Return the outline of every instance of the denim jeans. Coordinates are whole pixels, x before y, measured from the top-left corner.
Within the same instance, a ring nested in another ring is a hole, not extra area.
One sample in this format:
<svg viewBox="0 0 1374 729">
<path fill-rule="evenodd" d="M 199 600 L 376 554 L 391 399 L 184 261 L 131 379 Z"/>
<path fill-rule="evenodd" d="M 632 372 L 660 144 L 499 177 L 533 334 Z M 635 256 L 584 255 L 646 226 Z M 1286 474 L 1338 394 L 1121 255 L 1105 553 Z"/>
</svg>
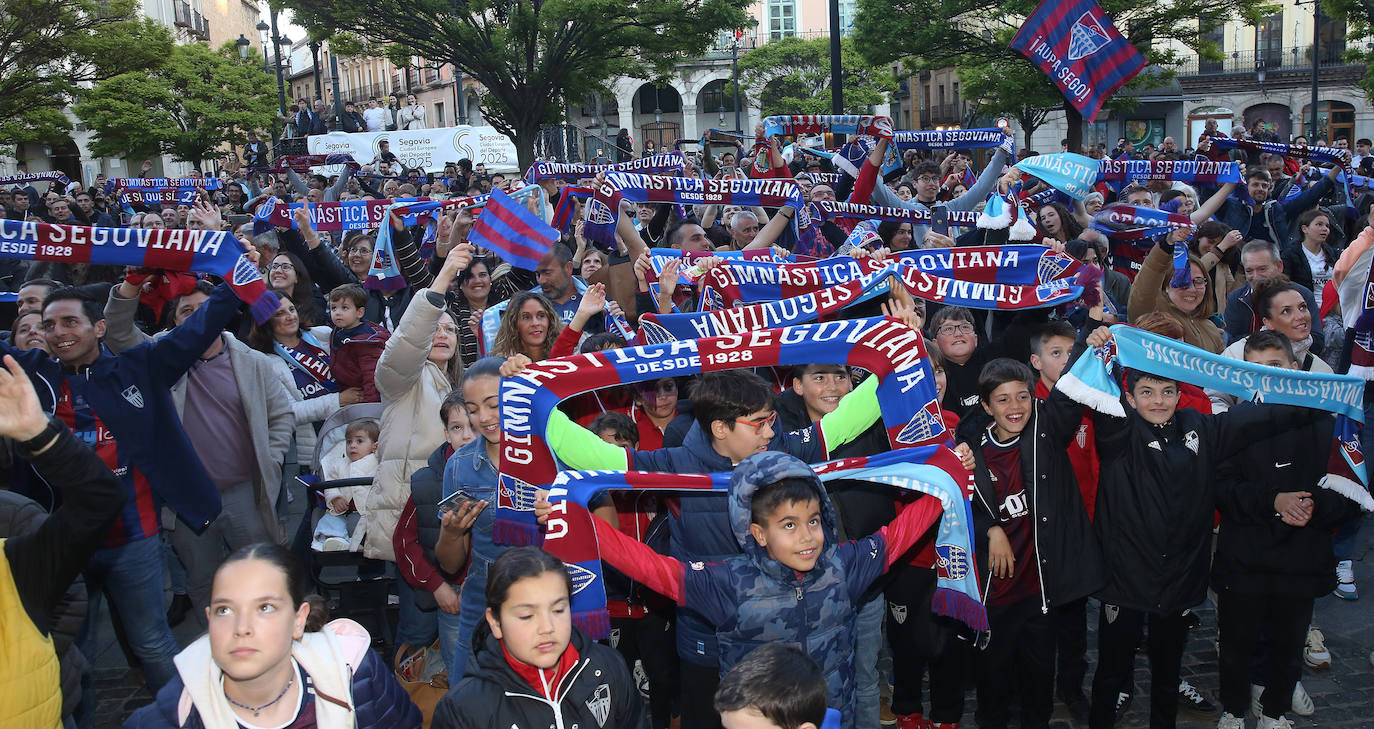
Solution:
<svg viewBox="0 0 1374 729">
<path fill-rule="evenodd" d="M 438 638 L 445 665 L 448 669 L 450 692 L 456 687 L 463 677 L 454 670 L 464 670 L 467 664 L 467 656 L 473 650 L 466 644 L 470 643 L 471 635 L 465 640 L 460 640 L 461 626 L 460 615 L 447 613 L 441 609 L 436 611 Z"/>
<path fill-rule="evenodd" d="M 396 637 L 397 646 L 403 643 L 407 643 L 414 648 L 421 649 L 431 646 L 436 637 L 438 609 L 426 611 L 419 608 L 414 597 L 416 590 L 407 583 L 402 576 L 397 575 L 395 580 L 399 604 Z"/>
<path fill-rule="evenodd" d="M 883 642 L 882 632 L 886 604 L 881 592 L 860 606 L 856 626 L 855 665 L 855 693 L 856 705 L 854 726 L 859 727 L 878 727 L 880 723 L 878 658 Z"/>
<path fill-rule="evenodd" d="M 1354 558 L 1360 530 L 1366 517 L 1362 513 L 1359 517 L 1349 520 L 1336 529 L 1333 538 L 1332 546 L 1334 555 L 1337 560 L 1349 560 Z"/>
<path fill-rule="evenodd" d="M 118 547 L 102 548 L 94 553 L 84 573 L 90 602 L 86 622 L 77 641 L 81 649 L 93 662 L 99 654 L 92 641 L 102 593 L 109 596 L 124 624 L 124 630 L 133 652 L 140 659 L 148 686 L 155 693 L 171 680 L 176 673 L 173 660 L 179 649 L 167 622 L 164 589 L 164 557 L 162 540 L 156 535 Z"/>
</svg>

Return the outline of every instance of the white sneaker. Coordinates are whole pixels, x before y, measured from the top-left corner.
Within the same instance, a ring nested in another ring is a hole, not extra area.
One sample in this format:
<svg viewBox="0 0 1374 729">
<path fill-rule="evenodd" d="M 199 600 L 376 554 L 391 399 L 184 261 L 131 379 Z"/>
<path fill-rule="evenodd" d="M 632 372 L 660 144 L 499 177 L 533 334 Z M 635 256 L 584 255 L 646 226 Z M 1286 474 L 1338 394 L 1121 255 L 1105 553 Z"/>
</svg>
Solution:
<svg viewBox="0 0 1374 729">
<path fill-rule="evenodd" d="M 1217 729 L 1245 729 L 1244 718 L 1237 717 L 1229 713 L 1223 713 L 1217 725 Z"/>
<path fill-rule="evenodd" d="M 338 537 L 331 536 L 325 538 L 322 543 L 320 551 L 324 552 L 345 551 L 349 550 L 349 540 Z"/>
<path fill-rule="evenodd" d="M 1312 716 L 1315 712 L 1315 706 L 1310 696 L 1306 691 L 1301 682 L 1295 684 L 1292 697 L 1291 708 L 1292 713 L 1304 717 Z"/>
<path fill-rule="evenodd" d="M 1256 729 L 1294 729 L 1293 723 L 1285 717 L 1273 718 L 1265 716 L 1261 716 L 1256 725 Z"/>
<path fill-rule="evenodd" d="M 1316 626 L 1310 626 L 1307 635 L 1304 651 L 1304 663 L 1311 670 L 1324 670 L 1331 668 L 1331 656 L 1329 651 L 1325 646 L 1323 633 Z"/>
<path fill-rule="evenodd" d="M 1265 687 L 1251 684 L 1251 693 L 1250 716 L 1256 718 L 1262 716 L 1262 697 Z"/>
<path fill-rule="evenodd" d="M 1349 600 L 1354 600 L 1358 598 L 1358 593 L 1353 574 L 1353 560 L 1341 560 L 1337 562 L 1336 572 L 1338 584 L 1333 593 L 1338 598 Z"/>
</svg>

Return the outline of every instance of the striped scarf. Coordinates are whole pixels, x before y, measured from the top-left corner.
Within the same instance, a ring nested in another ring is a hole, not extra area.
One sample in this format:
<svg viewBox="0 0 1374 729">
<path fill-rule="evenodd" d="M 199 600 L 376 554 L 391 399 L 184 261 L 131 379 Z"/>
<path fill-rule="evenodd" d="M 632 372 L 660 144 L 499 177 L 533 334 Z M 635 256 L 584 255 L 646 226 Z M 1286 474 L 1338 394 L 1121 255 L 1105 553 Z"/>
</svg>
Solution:
<svg viewBox="0 0 1374 729">
<path fill-rule="evenodd" d="M 622 200 L 637 203 L 654 203 L 739 205 L 749 207 L 779 208 L 785 206 L 800 211 L 804 205 L 800 189 L 792 179 L 736 179 L 706 180 L 698 178 L 654 176 L 615 172 L 606 174 L 604 183 L 598 187 L 586 208 L 584 234 L 587 238 L 609 245 L 614 245 L 614 233 Z"/>
<path fill-rule="evenodd" d="M 784 136 L 797 137 L 803 135 L 829 133 L 851 135 L 865 135 L 890 139 L 893 135 L 893 125 L 890 117 L 874 115 L 778 115 L 766 117 L 762 121 L 765 137 Z"/>
<path fill-rule="evenodd" d="M 547 179 L 577 180 L 591 178 L 602 172 L 626 172 L 653 175 L 667 175 L 681 173 L 685 159 L 679 151 L 672 151 L 615 164 L 577 164 L 546 162 L 535 162 L 526 173 L 524 178 L 526 183 L 534 183 Z"/>
</svg>

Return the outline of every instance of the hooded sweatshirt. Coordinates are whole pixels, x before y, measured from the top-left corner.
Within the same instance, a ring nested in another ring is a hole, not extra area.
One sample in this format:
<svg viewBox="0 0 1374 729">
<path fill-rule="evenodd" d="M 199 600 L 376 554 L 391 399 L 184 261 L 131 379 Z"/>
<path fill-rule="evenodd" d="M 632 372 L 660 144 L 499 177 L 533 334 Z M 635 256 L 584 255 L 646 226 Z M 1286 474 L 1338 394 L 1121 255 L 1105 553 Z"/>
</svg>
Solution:
<svg viewBox="0 0 1374 729">
<path fill-rule="evenodd" d="M 838 519 L 826 493 L 811 467 L 793 456 L 767 451 L 745 459 L 733 471 L 728 495 L 730 524 L 743 551 L 717 562 L 683 562 L 659 555 L 600 520 L 595 520 L 601 555 L 611 565 L 685 607 L 693 608 L 714 627 L 720 648 L 720 671 L 722 676 L 760 644 L 780 642 L 796 646 L 821 665 L 829 693 L 829 706 L 840 709 L 845 729 L 853 729 L 855 629 L 858 603 L 868 587 L 920 538 L 942 513 L 936 499 L 920 499 L 905 509 L 894 522 L 859 540 L 840 543 L 837 538 Z M 820 506 L 824 539 L 813 570 L 799 573 L 771 557 L 750 532 L 752 500 L 760 488 L 790 477 L 811 482 Z"/>
</svg>

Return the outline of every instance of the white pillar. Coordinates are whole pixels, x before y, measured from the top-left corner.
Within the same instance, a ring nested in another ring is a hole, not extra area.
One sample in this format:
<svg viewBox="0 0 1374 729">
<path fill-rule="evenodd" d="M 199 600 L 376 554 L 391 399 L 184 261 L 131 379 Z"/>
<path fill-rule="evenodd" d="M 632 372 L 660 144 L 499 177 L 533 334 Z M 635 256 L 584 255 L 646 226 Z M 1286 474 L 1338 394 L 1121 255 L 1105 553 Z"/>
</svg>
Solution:
<svg viewBox="0 0 1374 729">
<path fill-rule="evenodd" d="M 630 131 L 632 137 L 637 137 L 636 130 L 634 124 L 634 104 L 635 96 L 633 91 L 625 94 L 620 94 L 616 96 L 617 106 L 618 123 L 620 128 L 624 128 Z M 613 138 L 614 134 L 607 134 Z"/>
<path fill-rule="evenodd" d="M 688 105 L 684 103 L 682 107 L 683 124 L 682 129 L 682 138 L 687 139 L 695 139 L 699 138 L 698 126 L 697 107 L 695 104 Z"/>
</svg>

